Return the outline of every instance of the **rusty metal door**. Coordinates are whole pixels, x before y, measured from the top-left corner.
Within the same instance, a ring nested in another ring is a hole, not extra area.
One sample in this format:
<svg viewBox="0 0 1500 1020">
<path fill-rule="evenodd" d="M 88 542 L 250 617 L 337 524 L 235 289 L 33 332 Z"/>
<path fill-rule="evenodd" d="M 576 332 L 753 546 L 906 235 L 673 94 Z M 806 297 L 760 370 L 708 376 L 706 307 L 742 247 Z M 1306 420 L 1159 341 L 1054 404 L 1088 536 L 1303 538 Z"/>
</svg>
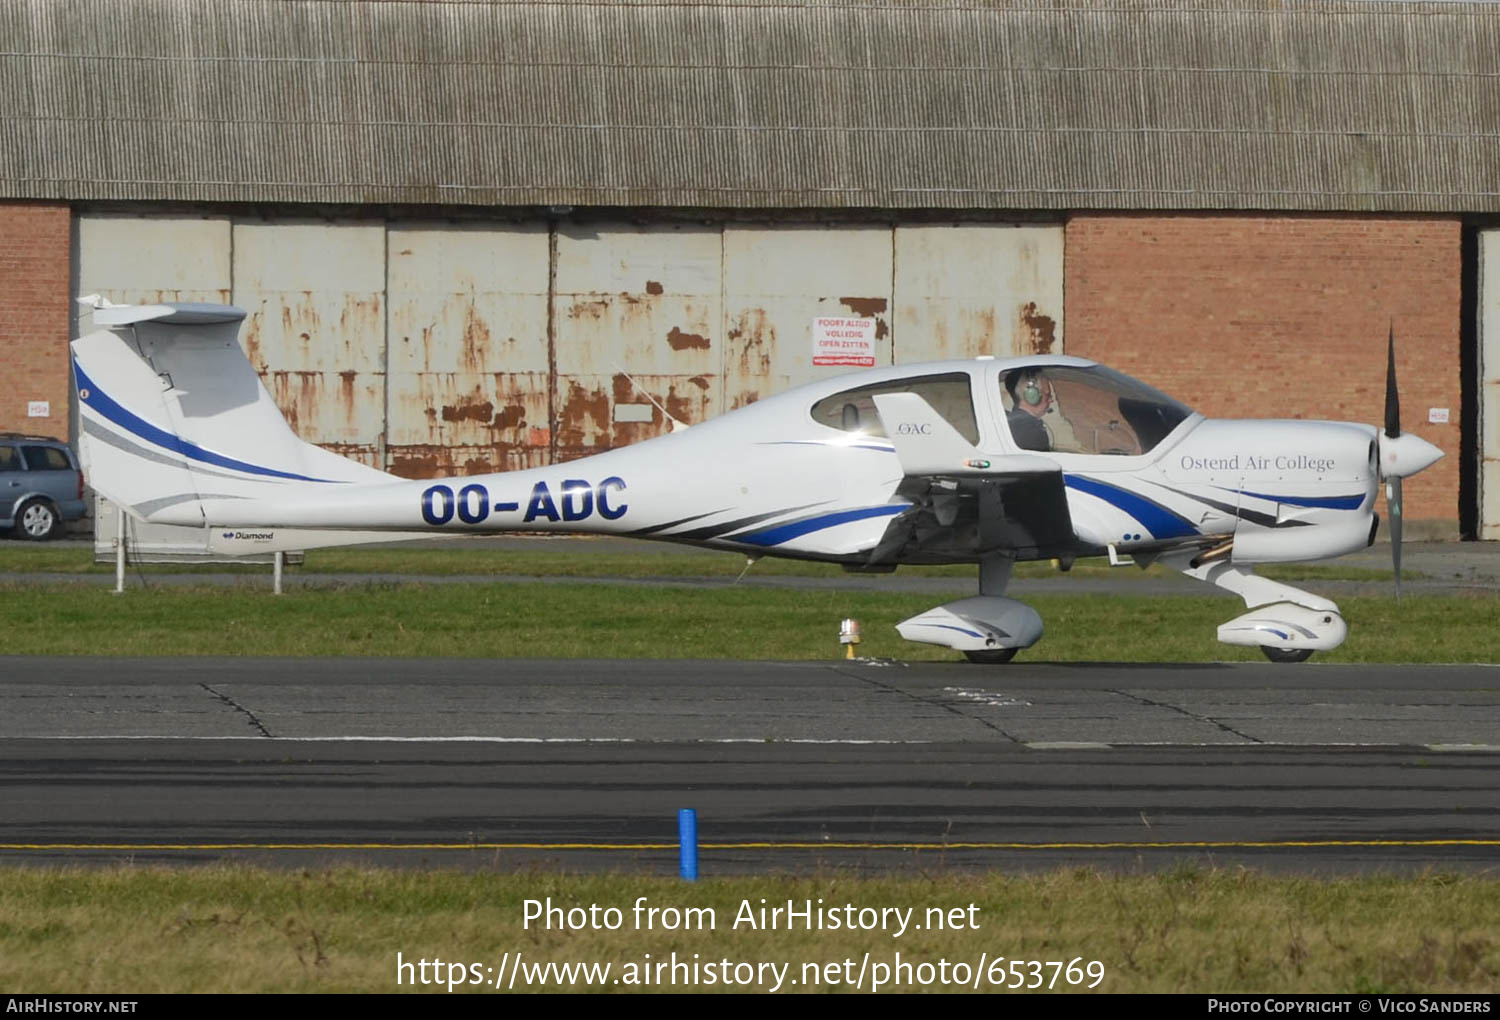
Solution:
<svg viewBox="0 0 1500 1020">
<path fill-rule="evenodd" d="M 813 321 L 818 317 L 845 316 L 875 320 L 875 364 L 888 365 L 893 362 L 889 311 L 893 284 L 893 238 L 891 226 L 729 226 L 724 227 L 724 306 L 723 409 L 728 411 L 800 384 L 849 371 L 847 367 L 812 365 Z"/>
<path fill-rule="evenodd" d="M 383 427 L 384 372 L 382 342 L 385 332 L 385 226 L 379 221 L 340 222 L 237 222 L 233 232 L 233 302 L 249 312 L 240 338 L 250 359 L 292 427 L 304 439 L 371 466 L 380 467 L 380 445 Z"/>
<path fill-rule="evenodd" d="M 234 301 L 250 312 L 241 341 L 295 431 L 310 442 L 407 477 L 529 468 L 643 440 L 668 429 L 667 415 L 691 424 L 808 381 L 850 370 L 813 364 L 814 319 L 833 316 L 872 320 L 875 364 L 1061 350 L 1062 228 L 987 224 L 756 225 L 392 222 L 376 219 L 344 222 L 81 216 L 79 288 L 122 301 Z"/>
<path fill-rule="evenodd" d="M 1060 225 L 1022 226 L 999 224 L 943 224 L 895 227 L 894 251 L 895 355 L 900 362 L 993 355 L 1001 357 L 1062 352 L 1063 229 Z"/>
<path fill-rule="evenodd" d="M 554 299 L 557 431 L 555 457 L 563 461 L 660 435 L 669 429 L 666 413 L 688 425 L 720 413 L 718 378 L 722 354 L 722 237 L 719 228 L 672 224 L 638 226 L 565 224 L 557 231 Z"/>
<path fill-rule="evenodd" d="M 409 223 L 391 225 L 388 235 L 389 282 L 388 389 L 385 400 L 387 469 L 408 478 L 521 469 L 547 463 L 550 443 L 547 320 L 548 278 L 548 233 L 544 224 L 470 225 Z"/>
</svg>

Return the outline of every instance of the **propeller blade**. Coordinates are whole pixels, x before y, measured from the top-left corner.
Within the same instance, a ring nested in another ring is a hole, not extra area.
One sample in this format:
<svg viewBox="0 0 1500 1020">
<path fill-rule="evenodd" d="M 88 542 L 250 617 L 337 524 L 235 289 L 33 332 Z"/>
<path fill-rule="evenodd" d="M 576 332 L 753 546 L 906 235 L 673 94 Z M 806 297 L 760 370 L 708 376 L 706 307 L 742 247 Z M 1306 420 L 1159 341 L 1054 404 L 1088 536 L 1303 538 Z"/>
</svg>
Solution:
<svg viewBox="0 0 1500 1020">
<path fill-rule="evenodd" d="M 1385 404 L 1385 436 L 1395 438 L 1401 435 L 1399 416 L 1399 398 L 1397 388 L 1394 349 L 1394 335 L 1392 322 L 1388 340 L 1388 359 Z"/>
<path fill-rule="evenodd" d="M 1400 476 L 1395 476 L 1388 479 L 1386 489 L 1388 517 L 1395 579 L 1396 599 L 1400 602 L 1402 573 L 1401 566 L 1402 532 L 1403 511 L 1402 506 L 1402 485 Z"/>
</svg>

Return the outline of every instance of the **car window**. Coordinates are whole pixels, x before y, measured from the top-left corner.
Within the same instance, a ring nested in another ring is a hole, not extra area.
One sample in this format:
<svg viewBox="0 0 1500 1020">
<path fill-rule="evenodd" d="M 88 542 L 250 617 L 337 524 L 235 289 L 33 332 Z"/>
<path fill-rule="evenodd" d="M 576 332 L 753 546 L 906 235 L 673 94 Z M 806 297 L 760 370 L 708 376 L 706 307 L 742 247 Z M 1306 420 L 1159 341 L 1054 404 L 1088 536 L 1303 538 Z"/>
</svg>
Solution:
<svg viewBox="0 0 1500 1020">
<path fill-rule="evenodd" d="M 62 450 L 55 447 L 33 446 L 22 446 L 28 468 L 33 471 L 46 471 L 71 470 L 72 466 L 66 453 Z"/>
<path fill-rule="evenodd" d="M 869 436 L 886 436 L 885 432 L 872 398 L 878 394 L 909 392 L 919 395 L 941 416 L 972 444 L 978 444 L 978 430 L 971 390 L 970 377 L 966 372 L 905 378 L 844 391 L 819 401 L 810 408 L 811 417 L 819 423 L 847 432 L 856 432 Z"/>
<path fill-rule="evenodd" d="M 22 464 L 17 449 L 13 447 L 0 445 L 0 471 L 22 471 Z"/>
</svg>

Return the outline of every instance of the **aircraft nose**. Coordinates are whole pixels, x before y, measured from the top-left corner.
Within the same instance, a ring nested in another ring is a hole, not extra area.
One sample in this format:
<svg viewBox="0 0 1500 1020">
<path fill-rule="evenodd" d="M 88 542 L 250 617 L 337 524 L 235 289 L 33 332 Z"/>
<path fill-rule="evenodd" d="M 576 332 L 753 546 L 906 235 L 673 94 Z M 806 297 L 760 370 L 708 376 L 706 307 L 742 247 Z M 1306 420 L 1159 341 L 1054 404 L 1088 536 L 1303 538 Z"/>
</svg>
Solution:
<svg viewBox="0 0 1500 1020">
<path fill-rule="evenodd" d="M 1401 478 L 1416 474 L 1428 467 L 1444 456 L 1444 452 L 1433 444 L 1411 433 L 1405 433 L 1393 438 L 1382 433 L 1379 438 L 1381 476 L 1385 478 Z"/>
</svg>

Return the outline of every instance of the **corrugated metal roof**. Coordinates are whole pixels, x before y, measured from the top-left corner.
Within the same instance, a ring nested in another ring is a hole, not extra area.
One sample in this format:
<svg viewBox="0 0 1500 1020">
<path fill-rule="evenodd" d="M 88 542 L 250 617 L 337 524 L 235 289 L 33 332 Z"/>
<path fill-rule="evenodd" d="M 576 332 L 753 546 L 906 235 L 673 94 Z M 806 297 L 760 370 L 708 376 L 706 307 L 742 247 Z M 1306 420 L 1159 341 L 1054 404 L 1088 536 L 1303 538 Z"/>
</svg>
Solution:
<svg viewBox="0 0 1500 1020">
<path fill-rule="evenodd" d="M 1500 210 L 1500 7 L 1486 3 L 1242 2 L 1037 3 L 507 2 L 503 0 L 114 0 L 80 4 L 14 0 L 0 7 L 0 196 L 92 200 L 758 207 Z"/>
</svg>

